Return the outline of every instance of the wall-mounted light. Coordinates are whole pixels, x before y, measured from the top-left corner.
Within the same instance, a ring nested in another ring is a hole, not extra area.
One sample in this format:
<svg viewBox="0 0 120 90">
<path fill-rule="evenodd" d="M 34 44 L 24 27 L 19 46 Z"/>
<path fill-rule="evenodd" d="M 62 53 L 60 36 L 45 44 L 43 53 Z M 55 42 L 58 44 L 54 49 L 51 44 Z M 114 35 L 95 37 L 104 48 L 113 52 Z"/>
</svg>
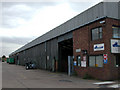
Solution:
<svg viewBox="0 0 120 90">
<path fill-rule="evenodd" d="M 98 23 L 102 24 L 105 24 L 105 20 L 101 21 Z"/>
</svg>

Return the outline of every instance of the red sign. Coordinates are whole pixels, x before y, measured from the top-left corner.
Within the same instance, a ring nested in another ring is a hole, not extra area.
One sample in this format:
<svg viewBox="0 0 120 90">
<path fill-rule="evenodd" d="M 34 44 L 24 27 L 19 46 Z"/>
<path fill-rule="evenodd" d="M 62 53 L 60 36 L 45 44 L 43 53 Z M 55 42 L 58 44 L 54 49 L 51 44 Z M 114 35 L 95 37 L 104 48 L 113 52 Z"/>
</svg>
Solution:
<svg viewBox="0 0 120 90">
<path fill-rule="evenodd" d="M 104 60 L 107 60 L 107 56 L 108 58 L 107 54 L 104 54 Z"/>
<path fill-rule="evenodd" d="M 83 61 L 86 61 L 86 56 L 83 56 Z"/>
</svg>

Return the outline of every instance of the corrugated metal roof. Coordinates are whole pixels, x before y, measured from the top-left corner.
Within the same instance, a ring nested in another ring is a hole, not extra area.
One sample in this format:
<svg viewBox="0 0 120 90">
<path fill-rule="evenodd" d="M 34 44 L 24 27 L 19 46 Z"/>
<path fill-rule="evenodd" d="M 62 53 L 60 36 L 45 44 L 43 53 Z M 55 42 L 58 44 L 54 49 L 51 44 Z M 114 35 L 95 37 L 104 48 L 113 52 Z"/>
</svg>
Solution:
<svg viewBox="0 0 120 90">
<path fill-rule="evenodd" d="M 66 22 L 59 26 L 55 28 L 43 35 L 37 38 L 31 42 L 25 45 L 11 54 L 11 55 L 19 52 L 31 47 L 46 41 L 59 36 L 71 31 L 81 26 L 94 20 L 98 19 L 102 17 L 107 17 L 105 16 L 109 17 L 119 19 L 118 14 L 118 2 L 102 2 L 90 8 L 76 16 Z"/>
</svg>

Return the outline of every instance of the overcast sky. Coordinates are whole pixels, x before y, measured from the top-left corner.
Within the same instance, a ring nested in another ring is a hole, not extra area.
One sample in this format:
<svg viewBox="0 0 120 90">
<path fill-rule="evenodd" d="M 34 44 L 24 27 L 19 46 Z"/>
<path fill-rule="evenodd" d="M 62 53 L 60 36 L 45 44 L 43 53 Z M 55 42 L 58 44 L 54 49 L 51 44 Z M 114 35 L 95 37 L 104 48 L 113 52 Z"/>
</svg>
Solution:
<svg viewBox="0 0 120 90">
<path fill-rule="evenodd" d="M 38 2 L 34 0 L 30 2 L 24 0 L 24 2 L 16 2 L 18 1 L 7 2 L 7 0 L 5 1 L 0 2 L 0 58 L 2 55 L 6 55 L 7 56 L 12 52 L 29 42 L 45 33 L 58 26 L 66 21 L 79 14 L 83 11 L 98 3 L 103 0 L 100 0 L 60 0 L 46 0 L 40 1 Z"/>
</svg>

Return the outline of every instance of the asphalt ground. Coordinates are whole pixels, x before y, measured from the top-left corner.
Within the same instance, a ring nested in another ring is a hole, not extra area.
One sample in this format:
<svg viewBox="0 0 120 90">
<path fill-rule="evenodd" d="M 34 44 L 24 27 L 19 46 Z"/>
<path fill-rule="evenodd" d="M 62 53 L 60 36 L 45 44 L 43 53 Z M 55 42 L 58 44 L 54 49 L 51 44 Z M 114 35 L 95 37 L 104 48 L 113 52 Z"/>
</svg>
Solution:
<svg viewBox="0 0 120 90">
<path fill-rule="evenodd" d="M 60 73 L 54 73 L 49 71 L 37 69 L 26 70 L 24 66 L 14 65 L 15 64 L 10 64 L 3 62 L 2 65 L 2 88 L 100 88 L 98 87 L 99 86 L 92 84 L 100 81 L 95 80 L 88 80 L 82 79 L 78 77 L 72 76 L 71 77 L 66 74 Z"/>
</svg>

